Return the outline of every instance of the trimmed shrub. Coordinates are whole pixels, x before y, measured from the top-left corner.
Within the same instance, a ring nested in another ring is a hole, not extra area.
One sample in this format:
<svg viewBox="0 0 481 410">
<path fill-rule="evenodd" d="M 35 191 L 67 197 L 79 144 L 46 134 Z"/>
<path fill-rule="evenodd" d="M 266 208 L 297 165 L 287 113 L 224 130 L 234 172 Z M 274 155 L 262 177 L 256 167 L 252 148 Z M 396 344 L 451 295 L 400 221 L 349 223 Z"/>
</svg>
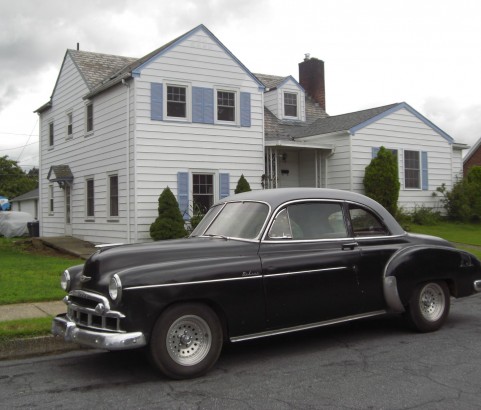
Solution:
<svg viewBox="0 0 481 410">
<path fill-rule="evenodd" d="M 245 178 L 243 174 L 242 174 L 238 181 L 235 191 L 234 190 L 235 194 L 239 194 L 239 193 L 251 191 L 251 190 L 250 186 L 248 182 Z"/>
<path fill-rule="evenodd" d="M 150 236 L 155 240 L 163 240 L 181 238 L 187 235 L 184 225 L 184 221 L 176 199 L 169 187 L 166 187 L 158 198 L 158 216 L 154 222 L 150 227 Z"/>
<path fill-rule="evenodd" d="M 397 210 L 397 203 L 399 196 L 400 185 L 398 173 L 398 168 L 396 156 L 389 150 L 381 147 L 376 157 L 372 159 L 370 164 L 366 167 L 363 181 L 366 195 L 375 200 L 385 207 L 395 217 Z"/>
</svg>

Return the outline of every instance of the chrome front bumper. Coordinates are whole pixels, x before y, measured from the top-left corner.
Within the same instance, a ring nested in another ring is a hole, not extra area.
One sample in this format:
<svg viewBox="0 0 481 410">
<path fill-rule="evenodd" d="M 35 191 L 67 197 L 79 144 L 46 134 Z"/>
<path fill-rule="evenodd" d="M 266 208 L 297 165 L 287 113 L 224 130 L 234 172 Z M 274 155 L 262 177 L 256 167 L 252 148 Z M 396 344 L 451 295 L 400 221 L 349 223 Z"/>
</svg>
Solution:
<svg viewBox="0 0 481 410">
<path fill-rule="evenodd" d="M 477 292 L 481 292 L 481 280 L 475 280 L 474 283 L 474 290 Z"/>
<path fill-rule="evenodd" d="M 111 333 L 84 329 L 77 326 L 74 322 L 69 320 L 65 314 L 61 314 L 54 318 L 52 322 L 52 327 L 51 331 L 54 336 L 59 336 L 64 337 L 65 341 L 77 343 L 81 345 L 96 348 L 110 350 L 123 350 L 139 348 L 146 345 L 146 340 L 143 332 L 119 333 Z"/>
</svg>

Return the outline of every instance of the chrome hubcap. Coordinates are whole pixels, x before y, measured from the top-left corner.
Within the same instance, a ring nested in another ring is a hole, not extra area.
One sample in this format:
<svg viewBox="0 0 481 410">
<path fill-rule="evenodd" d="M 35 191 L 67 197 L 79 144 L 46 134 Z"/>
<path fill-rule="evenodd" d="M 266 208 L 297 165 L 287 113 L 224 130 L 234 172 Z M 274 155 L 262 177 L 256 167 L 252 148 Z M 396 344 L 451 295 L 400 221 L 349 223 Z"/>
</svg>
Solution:
<svg viewBox="0 0 481 410">
<path fill-rule="evenodd" d="M 191 366 L 196 364 L 203 360 L 209 352 L 211 345 L 211 333 L 210 328 L 206 322 L 200 317 L 193 315 L 187 315 L 180 318 L 173 322 L 167 333 L 167 349 L 170 356 L 176 363 L 186 366 Z"/>
<path fill-rule="evenodd" d="M 445 309 L 445 305 L 446 303 L 444 294 L 442 288 L 438 284 L 434 283 L 428 284 L 421 290 L 419 304 L 421 313 L 424 318 L 429 321 L 436 321 L 442 316 Z"/>
</svg>

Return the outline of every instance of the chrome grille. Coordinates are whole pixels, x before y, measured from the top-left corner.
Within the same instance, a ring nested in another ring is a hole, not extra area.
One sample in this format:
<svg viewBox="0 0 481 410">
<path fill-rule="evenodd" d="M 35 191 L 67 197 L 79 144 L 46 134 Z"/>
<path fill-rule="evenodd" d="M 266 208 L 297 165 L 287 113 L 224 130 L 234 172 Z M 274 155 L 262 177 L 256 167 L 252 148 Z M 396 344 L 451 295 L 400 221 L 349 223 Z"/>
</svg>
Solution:
<svg viewBox="0 0 481 410">
<path fill-rule="evenodd" d="M 110 332 L 124 332 L 121 328 L 121 320 L 126 316 L 121 313 L 116 311 L 110 310 L 110 305 L 108 299 L 103 296 L 88 292 L 82 291 L 72 291 L 63 299 L 67 306 L 67 314 L 68 318 L 79 326 L 94 330 L 98 330 Z"/>
</svg>

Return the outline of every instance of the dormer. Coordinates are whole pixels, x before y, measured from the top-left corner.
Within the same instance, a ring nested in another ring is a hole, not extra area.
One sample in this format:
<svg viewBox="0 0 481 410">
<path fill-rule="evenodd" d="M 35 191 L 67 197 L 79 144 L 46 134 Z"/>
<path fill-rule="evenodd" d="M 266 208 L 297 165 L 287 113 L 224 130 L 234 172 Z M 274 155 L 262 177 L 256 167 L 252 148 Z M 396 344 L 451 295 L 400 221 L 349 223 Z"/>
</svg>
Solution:
<svg viewBox="0 0 481 410">
<path fill-rule="evenodd" d="M 307 53 L 305 59 L 299 65 L 299 83 L 291 76 L 284 77 L 261 74 L 254 74 L 265 86 L 264 101 L 265 106 L 278 120 L 290 122 L 309 122 L 309 117 L 312 117 L 312 110 L 318 116 L 325 116 L 324 62 L 316 58 L 311 58 Z"/>
</svg>

